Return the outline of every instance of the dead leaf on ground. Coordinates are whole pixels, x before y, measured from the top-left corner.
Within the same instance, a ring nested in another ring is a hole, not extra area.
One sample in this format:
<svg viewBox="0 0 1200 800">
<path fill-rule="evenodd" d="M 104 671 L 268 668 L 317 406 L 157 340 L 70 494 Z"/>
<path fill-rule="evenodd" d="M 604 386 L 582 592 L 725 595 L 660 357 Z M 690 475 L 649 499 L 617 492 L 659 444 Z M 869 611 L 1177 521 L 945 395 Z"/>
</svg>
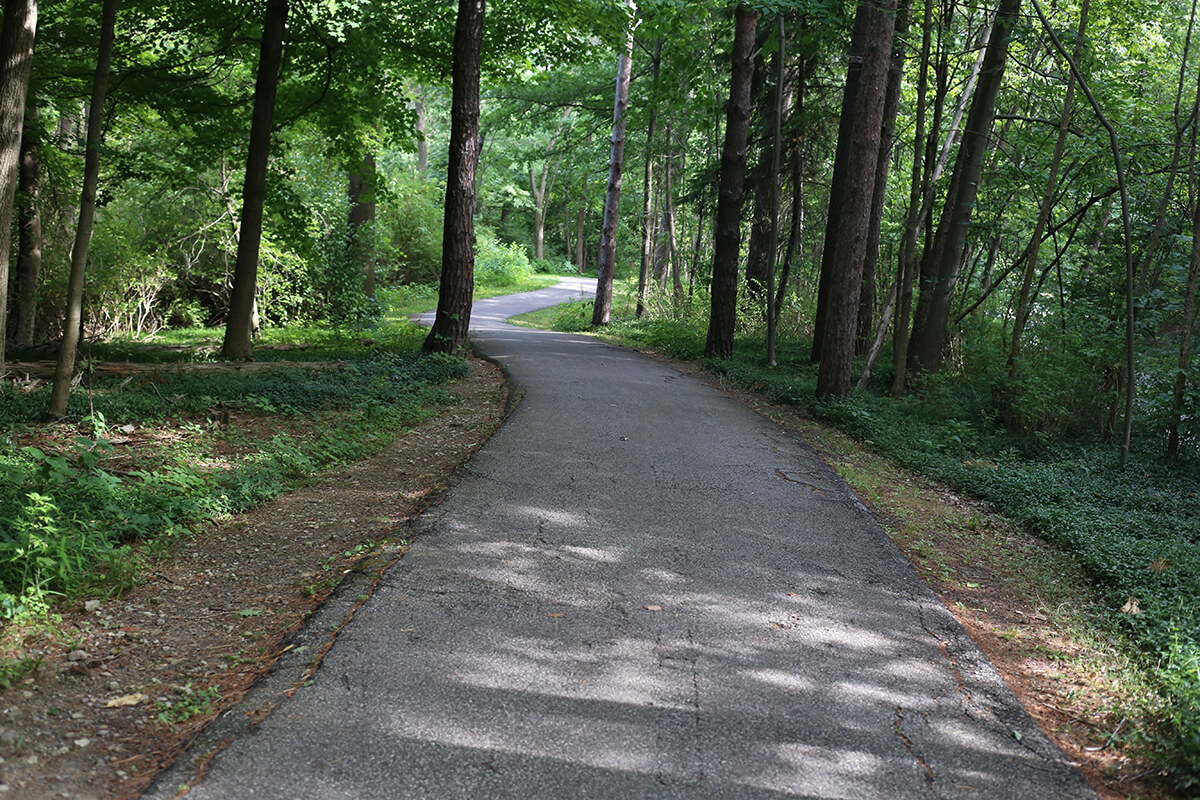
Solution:
<svg viewBox="0 0 1200 800">
<path fill-rule="evenodd" d="M 149 699 L 147 695 L 140 693 L 134 693 L 121 696 L 110 700 L 106 703 L 106 707 L 112 708 L 119 707 L 135 706 Z"/>
<path fill-rule="evenodd" d="M 1119 612 L 1135 616 L 1143 613 L 1136 597 L 1131 596 L 1125 604 L 1121 608 Z"/>
<path fill-rule="evenodd" d="M 648 611 L 660 611 L 662 610 L 661 606 L 655 605 L 644 605 L 643 608 Z"/>
</svg>

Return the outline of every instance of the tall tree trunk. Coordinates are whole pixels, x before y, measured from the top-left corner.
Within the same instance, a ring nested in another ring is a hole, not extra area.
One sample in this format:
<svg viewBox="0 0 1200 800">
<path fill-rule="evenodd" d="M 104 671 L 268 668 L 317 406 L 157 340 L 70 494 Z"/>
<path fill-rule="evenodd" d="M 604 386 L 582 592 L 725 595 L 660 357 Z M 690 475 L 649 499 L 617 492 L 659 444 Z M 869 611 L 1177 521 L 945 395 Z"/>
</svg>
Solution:
<svg viewBox="0 0 1200 800">
<path fill-rule="evenodd" d="M 545 229 L 548 199 L 560 156 L 551 158 L 558 138 L 561 134 L 570 111 L 568 111 L 566 117 L 558 123 L 547 149 L 547 157 L 539 176 L 531 165 L 528 172 L 534 207 L 533 211 L 534 255 L 536 260 L 541 261 L 545 259 Z"/>
<path fill-rule="evenodd" d="M 40 139 L 36 101 L 31 98 L 27 108 L 21 146 L 20 174 L 18 184 L 19 236 L 16 284 L 14 333 L 17 346 L 30 346 L 34 342 L 38 293 L 43 247 L 43 239 L 39 203 L 41 170 Z"/>
<path fill-rule="evenodd" d="M 777 19 L 778 33 L 778 48 L 773 60 L 776 65 L 776 85 L 774 93 L 774 102 L 771 147 L 772 158 L 771 163 L 770 222 L 766 283 L 766 305 L 767 327 L 766 356 L 769 366 L 776 367 L 776 349 L 777 317 L 775 297 L 776 291 L 775 283 L 780 221 L 780 197 L 779 176 L 781 169 L 782 147 L 782 132 L 785 110 L 785 91 L 784 93 L 787 35 L 784 16 L 780 14 Z"/>
<path fill-rule="evenodd" d="M 852 110 L 851 147 L 847 155 L 845 195 L 834 240 L 833 270 L 830 276 L 827 308 L 816 391 L 818 397 L 848 396 L 850 392 L 858 313 L 864 262 L 869 240 L 875 181 L 884 124 L 884 114 L 895 27 L 896 0 L 882 0 L 861 6 L 858 13 L 868 15 L 863 27 L 864 43 L 859 79 Z"/>
<path fill-rule="evenodd" d="M 728 102 L 725 138 L 722 154 L 714 237 L 710 317 L 704 354 L 709 357 L 729 357 L 732 353 L 735 328 L 742 200 L 745 172 L 746 147 L 751 109 L 751 95 L 753 72 L 752 58 L 759 12 L 744 3 L 737 6 L 734 39 L 732 51 L 731 88 Z"/>
<path fill-rule="evenodd" d="M 479 132 L 481 55 L 486 0 L 459 0 L 453 48 L 451 130 L 444 218 L 443 255 L 438 307 L 433 326 L 423 345 L 423 351 L 457 354 L 466 350 L 472 306 L 475 240 L 473 215 L 476 195 L 476 176 L 481 144 Z"/>
<path fill-rule="evenodd" d="M 652 64 L 652 87 L 644 155 L 642 232 L 641 260 L 640 264 L 635 315 L 639 320 L 645 313 L 645 300 L 649 279 L 650 265 L 653 247 L 654 215 L 652 188 L 654 142 L 657 122 L 657 94 L 661 68 L 661 56 L 664 37 L 660 34 L 657 39 Z"/>
<path fill-rule="evenodd" d="M 864 262 L 855 351 L 858 355 L 867 354 L 873 341 L 874 314 L 876 301 L 876 267 L 879 255 L 883 212 L 886 199 L 890 161 L 903 78 L 904 52 L 912 0 L 903 0 L 899 5 L 896 17 L 896 33 L 893 40 L 887 84 L 878 161 L 876 169 L 867 249 Z"/>
<path fill-rule="evenodd" d="M 67 297 L 67 313 L 53 381 L 49 410 L 50 416 L 61 417 L 66 414 L 82 320 L 82 299 L 85 270 L 93 225 L 99 174 L 99 160 L 102 132 L 103 110 L 111 63 L 115 28 L 116 0 L 104 0 L 102 5 L 100 39 L 88 117 L 84 171 L 77 228 L 72 250 Z"/>
<path fill-rule="evenodd" d="M 0 376 L 4 375 L 7 322 L 9 268 L 13 209 L 18 177 L 24 119 L 38 15 L 37 0 L 5 0 L 0 38 L 0 126 Z"/>
<path fill-rule="evenodd" d="M 251 360 L 258 267 L 271 132 L 288 8 L 288 0 L 268 0 L 265 12 L 251 122 L 238 242 L 230 304 L 221 354 L 225 360 Z"/>
<path fill-rule="evenodd" d="M 616 85 L 608 180 L 597 271 L 598 277 L 592 324 L 597 326 L 610 324 L 613 285 L 615 266 L 620 192 L 623 172 L 627 122 L 626 117 L 630 84 L 634 31 L 632 24 L 627 34 L 626 47 L 619 58 Z M 633 0 L 629 0 L 630 8 L 634 7 Z"/>
<path fill-rule="evenodd" d="M 834 258 L 842 211 L 847 191 L 847 171 L 854 126 L 853 111 L 855 106 L 869 21 L 868 5 L 864 3 L 857 7 L 847 66 L 834 162 L 830 180 L 830 192 L 821 265 L 818 283 L 818 293 L 810 358 L 812 363 L 818 363 L 822 358 L 830 290 L 835 269 Z"/>
<path fill-rule="evenodd" d="M 918 74 L 917 99 L 908 212 L 900 247 L 896 287 L 896 317 L 893 329 L 893 374 L 892 396 L 897 399 L 903 394 L 907 358 L 908 330 L 911 316 L 915 270 L 915 246 L 921 223 L 921 205 L 928 173 L 925 167 L 925 123 L 927 108 L 928 70 L 931 49 L 933 0 L 925 0 L 924 16 L 922 26 L 922 43 Z"/>
<path fill-rule="evenodd" d="M 672 128 L 672 123 L 667 123 L 666 138 L 669 149 L 666 155 L 666 162 L 664 166 L 664 186 L 663 233 L 667 243 L 667 257 L 671 273 L 674 307 L 679 308 L 683 302 L 684 292 L 681 259 L 678 251 L 677 218 L 674 200 L 676 160 L 683 156 L 676 156 L 676 147 L 679 143 L 675 139 Z"/>
<path fill-rule="evenodd" d="M 791 153 L 791 182 L 792 190 L 791 225 L 775 298 L 775 318 L 780 318 L 794 259 L 803 254 L 803 237 L 805 216 L 804 175 L 804 166 L 801 136 L 800 132 L 793 132 L 788 149 Z M 794 99 L 795 114 L 803 119 L 806 96 L 806 83 L 814 57 L 810 56 L 800 60 L 795 79 Z M 800 23 L 806 30 L 808 26 L 807 16 Z"/>
<path fill-rule="evenodd" d="M 376 288 L 376 250 L 374 242 L 374 224 L 376 216 L 375 188 L 376 184 L 376 161 L 374 153 L 369 152 L 364 155 L 361 171 L 349 173 L 348 192 L 350 207 L 348 216 L 349 254 L 354 264 L 358 266 L 363 278 L 363 292 L 369 298 L 374 299 Z"/>
<path fill-rule="evenodd" d="M 988 148 L 988 137 L 994 119 L 996 101 L 1003 78 L 1009 42 L 1019 13 L 1020 0 L 1001 0 L 984 58 L 979 81 L 967 120 L 945 204 L 931 250 L 926 256 L 931 259 L 929 274 L 934 275 L 932 287 L 922 286 L 917 318 L 909 345 L 909 368 L 917 367 L 928 373 L 935 373 L 941 365 L 951 307 L 967 233 Z"/>
</svg>

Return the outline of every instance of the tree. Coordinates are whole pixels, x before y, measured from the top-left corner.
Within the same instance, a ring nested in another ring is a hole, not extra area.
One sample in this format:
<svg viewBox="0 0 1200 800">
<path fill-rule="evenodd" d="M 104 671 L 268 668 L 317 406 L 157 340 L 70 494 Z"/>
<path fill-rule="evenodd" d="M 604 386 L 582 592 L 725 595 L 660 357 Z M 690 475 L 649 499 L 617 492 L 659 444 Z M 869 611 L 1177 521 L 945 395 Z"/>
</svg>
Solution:
<svg viewBox="0 0 1200 800">
<path fill-rule="evenodd" d="M 9 267 L 13 207 L 18 178 L 24 117 L 38 15 L 37 0 L 5 0 L 2 27 L 0 31 L 0 161 L 0 376 L 4 373 L 8 297 Z"/>
<path fill-rule="evenodd" d="M 736 316 L 738 271 L 737 262 L 740 245 L 741 213 L 748 130 L 751 111 L 751 96 L 753 73 L 753 54 L 758 16 L 758 11 L 743 3 L 736 8 L 729 98 L 727 108 L 726 132 L 722 153 L 715 227 L 710 316 L 705 349 L 707 357 L 729 357 L 732 353 Z"/>
<path fill-rule="evenodd" d="M 93 230 L 99 174 L 99 161 L 102 133 L 103 112 L 112 58 L 117 0 L 102 0 L 100 40 L 91 97 L 86 136 L 85 168 L 79 208 L 79 217 L 72 249 L 67 301 L 67 313 L 55 371 L 48 414 L 60 418 L 66 414 L 82 320 L 82 297 L 88 252 Z"/>
<path fill-rule="evenodd" d="M 909 349 L 909 369 L 916 367 L 928 373 L 935 373 L 940 366 L 947 335 L 951 304 L 957 282 L 970 220 L 977 196 L 998 94 L 1002 83 L 1009 43 L 1018 18 L 1020 0 L 1001 0 L 983 62 L 978 86 L 970 109 L 943 210 L 932 247 L 924 254 L 930 266 L 921 272 L 931 278 L 922 282 Z"/>
<path fill-rule="evenodd" d="M 818 396 L 849 396 L 864 266 L 870 239 L 872 214 L 875 209 L 875 175 L 878 167 L 885 121 L 885 109 L 895 21 L 895 0 L 860 5 L 858 14 L 868 17 L 861 28 L 863 38 L 862 61 L 852 109 L 843 109 L 843 114 L 851 113 L 850 137 L 853 144 L 847 151 L 843 205 L 840 212 L 829 284 L 827 315 L 820 352 L 821 357 L 816 391 Z"/>
<path fill-rule="evenodd" d="M 628 106 L 634 32 L 632 23 L 628 31 L 625 49 L 619 57 L 616 84 L 608 179 L 597 272 L 598 280 L 592 320 L 593 325 L 608 325 L 610 320 L 616 252 L 619 204 L 624 163 L 624 153 L 627 127 L 626 114 Z M 631 11 L 635 10 L 633 0 L 628 0 Z"/>
<path fill-rule="evenodd" d="M 374 299 L 376 291 L 376 251 L 374 243 L 374 225 L 376 217 L 376 202 L 375 198 L 377 177 L 375 153 L 369 152 L 364 157 L 360 170 L 350 172 L 348 176 L 348 197 L 350 207 L 348 217 L 349 256 L 362 275 L 363 291 L 368 298 Z"/>
<path fill-rule="evenodd" d="M 813 363 L 818 363 L 822 357 L 830 291 L 835 267 L 834 261 L 838 231 L 841 225 L 841 216 L 846 197 L 848 160 L 853 139 L 854 111 L 860 79 L 864 49 L 867 43 L 869 16 L 866 12 L 867 5 L 860 5 L 856 13 L 848 58 L 835 156 L 830 181 L 830 191 L 818 291 L 817 306 L 814 321 L 814 332 L 810 358 Z"/>
<path fill-rule="evenodd" d="M 261 241 L 268 158 L 270 154 L 270 140 L 288 10 L 288 0 L 268 0 L 265 13 L 252 115 L 234 279 L 229 312 L 221 354 L 226 360 L 250 360 L 252 356 L 253 315 L 257 285 L 259 249 Z"/>
<path fill-rule="evenodd" d="M 18 346 L 30 346 L 34 341 L 38 284 L 41 268 L 43 241 L 39 201 L 41 176 L 40 133 L 36 104 L 28 101 L 21 145 L 20 171 L 18 184 L 19 236 L 17 273 L 15 282 L 16 290 L 13 306 L 15 318 L 13 327 L 15 342 Z"/>
<path fill-rule="evenodd" d="M 468 338 L 474 277 L 474 233 L 475 177 L 479 154 L 479 103 L 480 69 L 486 0 L 459 0 L 453 47 L 453 88 L 448 170 L 443 235 L 443 256 L 439 300 L 434 324 L 423 345 L 424 351 L 456 354 L 465 350 Z"/>
</svg>

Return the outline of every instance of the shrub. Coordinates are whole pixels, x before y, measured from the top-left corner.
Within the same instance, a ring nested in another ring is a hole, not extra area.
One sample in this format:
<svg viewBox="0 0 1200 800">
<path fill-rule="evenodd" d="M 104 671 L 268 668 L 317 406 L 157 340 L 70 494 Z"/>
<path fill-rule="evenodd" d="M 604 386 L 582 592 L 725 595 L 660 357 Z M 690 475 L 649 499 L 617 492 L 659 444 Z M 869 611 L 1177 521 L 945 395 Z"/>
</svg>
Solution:
<svg viewBox="0 0 1200 800">
<path fill-rule="evenodd" d="M 501 287 L 510 286 L 534 276 L 534 269 L 523 247 L 516 243 L 500 244 L 488 230 L 480 229 L 477 233 L 475 268 L 475 284 L 492 287 Z"/>
</svg>

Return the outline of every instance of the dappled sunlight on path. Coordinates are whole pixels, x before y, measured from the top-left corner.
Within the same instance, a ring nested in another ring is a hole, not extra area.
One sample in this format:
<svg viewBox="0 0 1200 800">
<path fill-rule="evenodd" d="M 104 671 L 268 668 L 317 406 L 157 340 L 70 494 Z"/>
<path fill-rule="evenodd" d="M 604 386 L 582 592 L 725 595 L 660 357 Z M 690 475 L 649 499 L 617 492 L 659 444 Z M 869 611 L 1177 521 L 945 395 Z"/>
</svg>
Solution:
<svg viewBox="0 0 1200 800">
<path fill-rule="evenodd" d="M 249 738 L 232 743 L 189 797 L 488 798 L 1092 798 L 1076 772 L 1039 732 L 948 612 L 932 596 L 843 483 L 801 442 L 720 393 L 633 354 L 588 339 L 492 326 L 505 307 L 498 303 L 479 320 L 478 347 L 505 367 L 528 393 L 509 421 L 469 465 L 460 487 L 419 522 L 417 540 L 327 655 L 313 684 L 302 688 Z"/>
</svg>

